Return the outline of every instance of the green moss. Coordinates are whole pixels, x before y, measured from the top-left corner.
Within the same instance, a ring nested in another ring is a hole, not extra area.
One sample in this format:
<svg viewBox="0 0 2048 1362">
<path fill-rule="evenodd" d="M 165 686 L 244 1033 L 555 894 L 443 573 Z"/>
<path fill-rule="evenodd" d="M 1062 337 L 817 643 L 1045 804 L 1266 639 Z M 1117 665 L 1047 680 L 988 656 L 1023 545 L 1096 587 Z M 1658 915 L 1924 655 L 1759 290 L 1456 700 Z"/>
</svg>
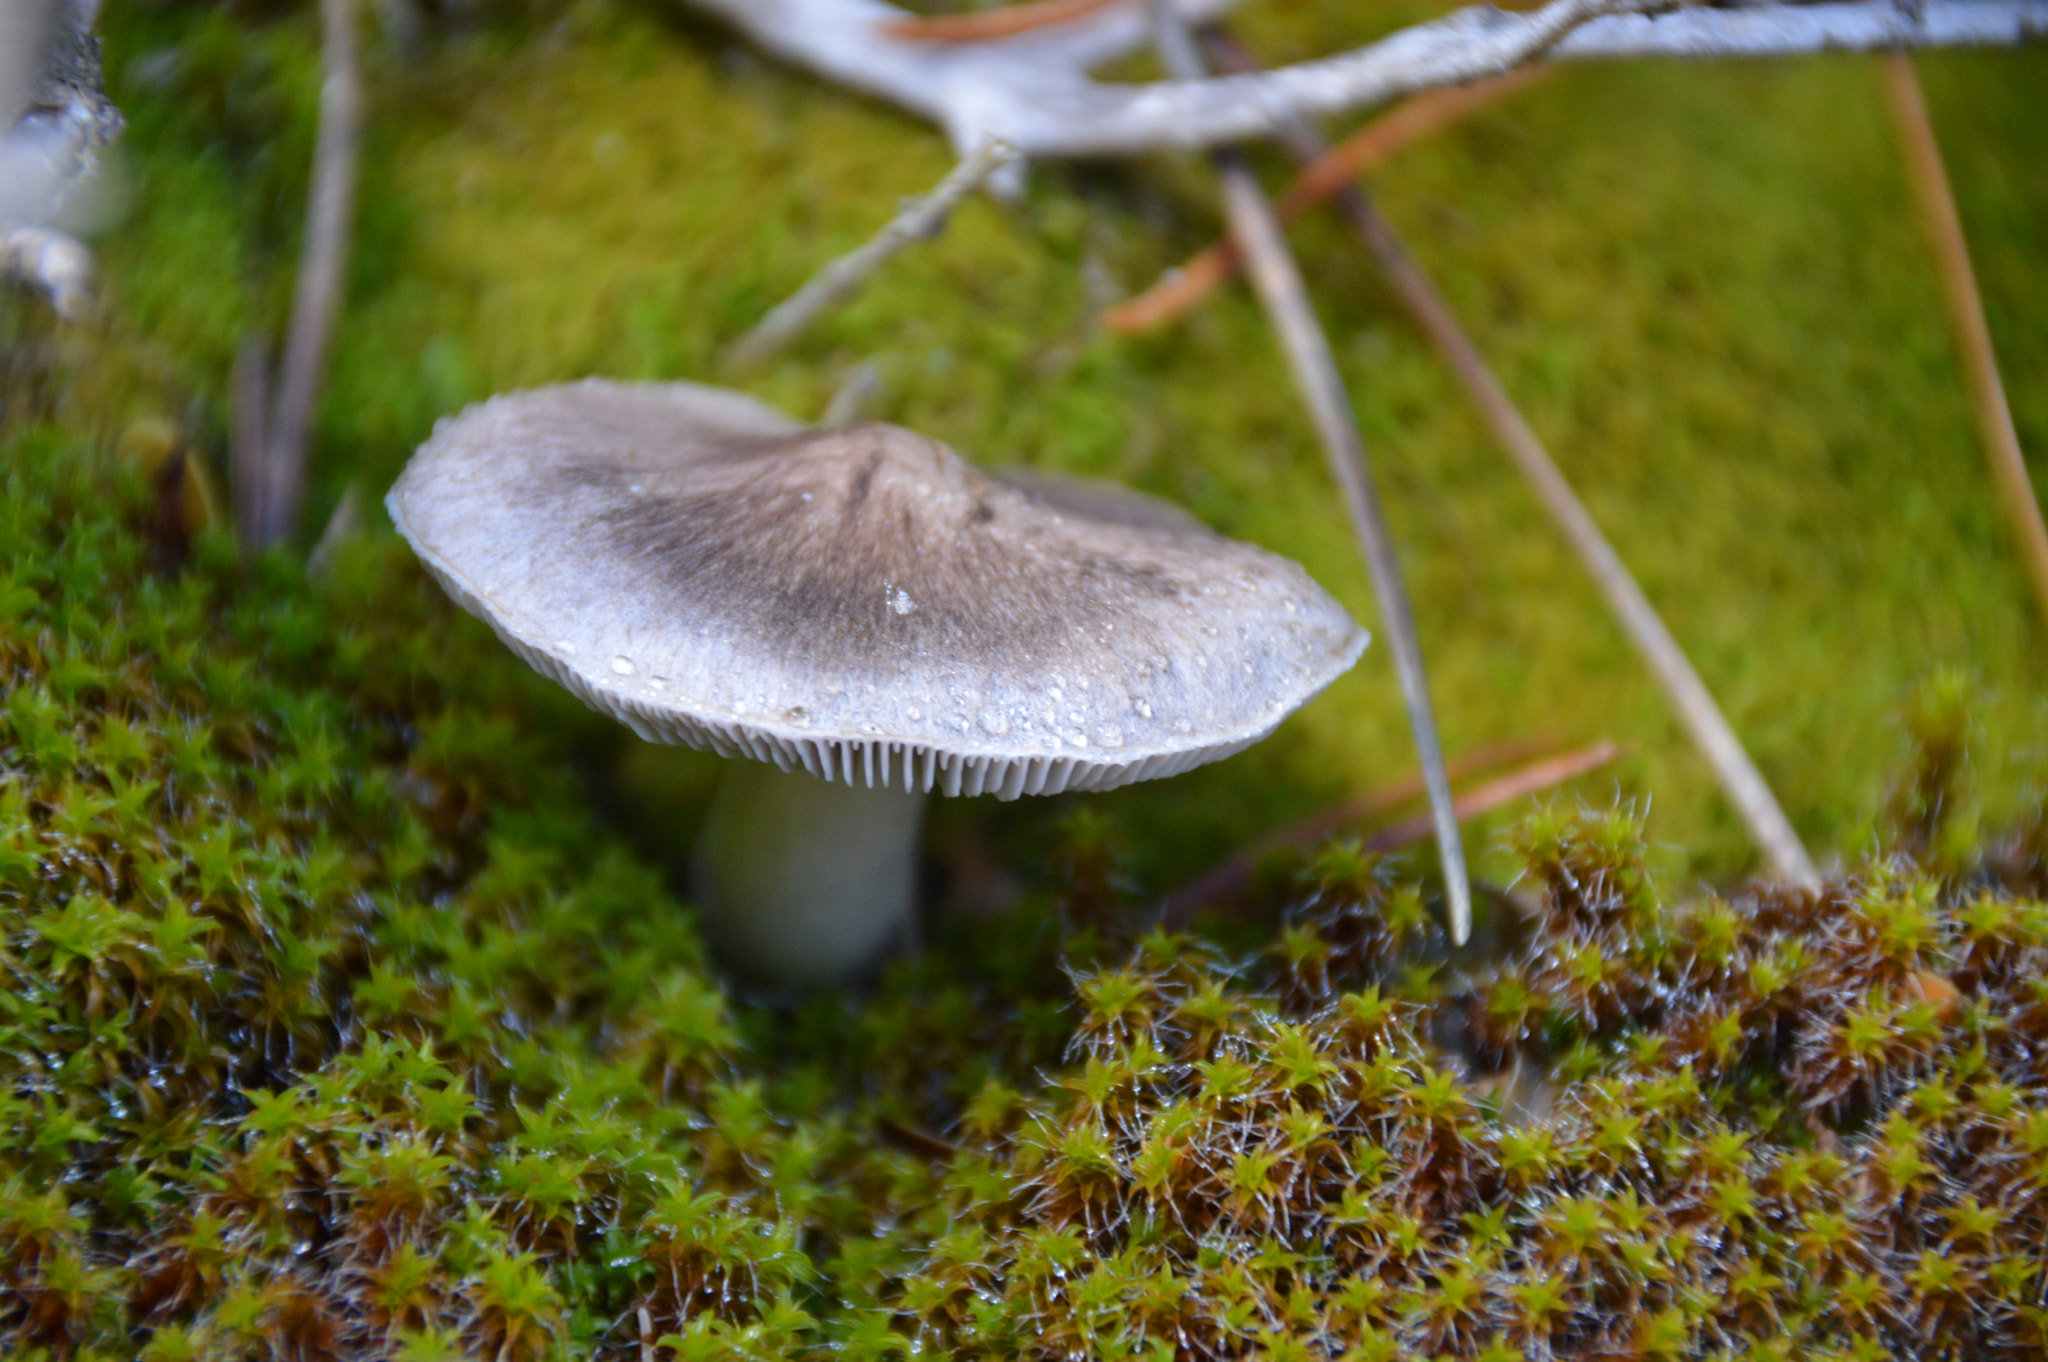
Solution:
<svg viewBox="0 0 2048 1362">
<path fill-rule="evenodd" d="M 672 791 L 639 840 L 680 842 L 707 771 L 663 763 L 518 665 L 375 528 L 313 579 L 286 553 L 246 564 L 189 503 L 105 454 L 136 419 L 174 414 L 196 457 L 220 466 L 234 353 L 285 315 L 317 80 L 309 13 L 120 9 L 105 16 L 134 209 L 98 243 L 108 304 L 91 330 L 0 298 L 0 1337 L 21 1357 L 1087 1356 L 2034 1355 L 2042 1345 L 2046 823 L 2038 816 L 2039 634 L 1993 504 L 1867 63 L 1571 70 L 1389 166 L 1380 191 L 1726 704 L 1812 844 L 1863 868 L 1824 895 L 1666 896 L 1663 885 L 1745 868 L 1742 836 L 1590 591 L 1354 247 L 1319 222 L 1297 233 L 1387 483 L 1452 745 L 1534 733 L 1632 744 L 1601 813 L 1518 811 L 1476 837 L 1496 898 L 1486 956 L 1450 956 L 1410 870 L 1338 845 L 1261 878 L 1223 946 L 1130 932 L 1164 886 L 1410 764 L 1391 671 L 1371 660 L 1267 743 L 1222 767 L 1103 798 L 940 809 L 937 841 L 1025 879 L 1015 912 L 949 923 L 870 992 L 777 1011 L 734 999 L 703 962 L 688 912 L 611 812 L 620 764 Z M 494 390 L 584 374 L 703 377 L 718 347 L 946 166 L 928 129 L 738 51 L 724 34 L 661 10 L 587 4 L 495 9 L 371 49 L 371 129 L 346 317 L 320 419 L 309 533 L 349 483 L 378 493 L 436 417 Z M 1041 169 L 1018 205 L 975 202 L 756 382 L 762 396 L 813 413 L 857 359 L 883 371 L 882 411 L 984 456 L 1128 478 L 1303 561 L 1367 620 L 1370 597 L 1280 364 L 1249 301 L 1228 294 L 1169 337 L 1112 342 L 1092 323 L 1105 291 L 1137 289 L 1218 227 L 1200 163 L 1162 158 L 1129 171 Z M 2030 306 L 2048 281 L 2036 52 L 1925 61 L 2026 446 L 2048 447 L 2048 355 Z M 1248 30 L 1274 57 L 1310 55 L 1395 21 L 1388 13 L 1302 4 L 1261 7 Z"/>
<path fill-rule="evenodd" d="M 1936 667 L 1969 676 L 1988 743 L 1980 790 L 1994 814 L 2026 799 L 2026 759 L 2047 733 L 2035 619 L 1992 497 L 1871 64 L 1848 58 L 1767 64 L 1653 64 L 1577 67 L 1407 154 L 1382 174 L 1381 195 L 1687 647 L 1816 849 L 1862 852 L 1901 750 L 1892 724 L 1904 694 Z M 948 152 L 927 128 L 751 55 L 714 27 L 632 5 L 489 11 L 372 51 L 370 126 L 347 314 L 317 432 L 315 518 L 353 481 L 380 490 L 437 416 L 491 392 L 586 374 L 705 377 L 718 346 L 943 173 Z M 1091 320 L 1106 291 L 1134 290 L 1218 230 L 1211 183 L 1195 162 L 1154 161 L 1129 174 L 1042 167 L 1017 206 L 979 202 L 824 323 L 755 387 L 799 414 L 816 412 L 854 361 L 873 361 L 885 379 L 879 414 L 933 431 L 980 457 L 1118 476 L 1184 501 L 1224 529 L 1291 553 L 1371 624 L 1371 596 L 1277 353 L 1248 297 L 1232 291 L 1173 333 L 1137 342 L 1105 339 Z M 1451 747 L 1531 734 L 1624 740 L 1623 788 L 1654 795 L 1672 871 L 1722 878 L 1752 862 L 1745 838 L 1663 700 L 1556 537 L 1355 245 L 1328 221 L 1296 233 L 1387 486 Z M 230 362 L 245 330 L 282 327 L 313 107 L 312 23 L 303 13 L 255 26 L 229 12 L 110 14 L 109 75 L 128 116 L 134 214 L 102 243 L 116 353 L 81 363 L 75 418 L 92 426 L 140 408 L 196 413 L 202 434 L 222 437 Z M 2027 116 L 2040 53 L 1943 54 L 1924 61 L 2026 448 L 2048 447 L 2048 353 L 2028 304 L 2048 287 L 2040 121 Z M 1186 849 L 1240 842 L 1412 766 L 1391 667 L 1378 651 L 1277 737 L 1229 767 L 1105 800 L 1133 829 L 1134 871 L 1156 889 L 1201 868 Z M 1248 31 L 1276 59 L 1355 42 L 1400 16 L 1295 4 L 1257 10 Z M 1045 838 L 1046 811 L 1024 806 L 996 819 L 1026 844 Z"/>
<path fill-rule="evenodd" d="M 574 757 L 614 738 L 449 606 L 389 537 L 357 543 L 313 581 L 281 554 L 244 566 L 217 532 L 170 546 L 149 537 L 164 483 L 124 477 L 69 435 L 15 430 L 0 504 L 0 1032 L 0 1336 L 20 1357 L 970 1357 L 1714 1355 L 1758 1349 L 1896 1356 L 2025 1356 L 2041 1342 L 2048 1143 L 2048 911 L 2037 831 L 1970 854 L 1945 829 L 1962 754 L 1933 692 L 1893 837 L 1918 849 L 1828 887 L 1667 904 L 1645 865 L 1644 822 L 1630 810 L 1535 816 L 1518 833 L 1528 893 L 1486 957 L 1449 957 L 1416 889 L 1352 846 L 1325 849 L 1283 889 L 1284 925 L 1262 960 L 1156 932 L 1142 938 L 1115 828 L 1096 816 L 1065 823 L 1050 893 L 996 923 L 953 923 L 870 991 L 776 1011 L 735 1001 L 705 967 L 687 912 L 593 814 Z"/>
</svg>

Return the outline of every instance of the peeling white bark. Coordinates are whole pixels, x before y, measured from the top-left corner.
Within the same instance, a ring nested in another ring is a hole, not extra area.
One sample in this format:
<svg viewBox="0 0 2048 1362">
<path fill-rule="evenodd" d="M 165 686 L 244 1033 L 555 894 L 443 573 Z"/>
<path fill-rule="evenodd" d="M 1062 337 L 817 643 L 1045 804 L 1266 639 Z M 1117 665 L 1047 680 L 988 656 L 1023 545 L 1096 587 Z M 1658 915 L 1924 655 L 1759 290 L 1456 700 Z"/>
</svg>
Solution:
<svg viewBox="0 0 2048 1362">
<path fill-rule="evenodd" d="M 882 0 L 690 0 L 778 56 L 939 123 L 963 155 L 991 135 L 1038 159 L 1129 154 L 1163 146 L 1213 145 L 1273 133 L 1288 119 L 1369 107 L 1428 87 L 1469 82 L 1534 60 L 1633 57 L 1785 56 L 1827 51 L 2017 44 L 2048 37 L 2048 0 L 1931 0 L 1911 6 L 1880 0 L 1706 8 L 1655 0 L 1557 0 L 1524 14 L 1478 5 L 1408 28 L 1359 50 L 1257 74 L 1137 85 L 1097 82 L 1087 71 L 1144 45 L 1149 36 L 1142 2 L 1114 7 L 1070 24 L 979 44 L 933 44 L 890 36 L 881 26 L 907 14 Z M 1235 0 L 1179 0 L 1182 13 L 1195 20 L 1226 10 Z"/>
</svg>

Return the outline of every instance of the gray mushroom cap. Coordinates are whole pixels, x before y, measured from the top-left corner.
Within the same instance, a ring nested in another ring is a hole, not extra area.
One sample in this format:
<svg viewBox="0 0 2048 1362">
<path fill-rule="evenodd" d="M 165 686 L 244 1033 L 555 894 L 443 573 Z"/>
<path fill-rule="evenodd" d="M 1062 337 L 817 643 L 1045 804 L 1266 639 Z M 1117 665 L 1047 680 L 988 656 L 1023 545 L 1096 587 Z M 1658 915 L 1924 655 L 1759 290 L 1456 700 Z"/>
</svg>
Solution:
<svg viewBox="0 0 2048 1362">
<path fill-rule="evenodd" d="M 1000 796 L 1104 789 L 1184 771 L 1252 744 L 1356 661 L 1367 638 L 1341 607 L 1292 562 L 1171 517 L 1119 509 L 1119 497 L 1019 490 L 978 471 L 935 440 L 886 424 L 808 430 L 739 393 L 687 384 L 630 384 L 593 379 L 494 398 L 440 423 L 392 491 L 388 505 L 399 528 L 444 587 L 535 667 L 646 738 L 799 768 L 831 781 Z"/>
</svg>

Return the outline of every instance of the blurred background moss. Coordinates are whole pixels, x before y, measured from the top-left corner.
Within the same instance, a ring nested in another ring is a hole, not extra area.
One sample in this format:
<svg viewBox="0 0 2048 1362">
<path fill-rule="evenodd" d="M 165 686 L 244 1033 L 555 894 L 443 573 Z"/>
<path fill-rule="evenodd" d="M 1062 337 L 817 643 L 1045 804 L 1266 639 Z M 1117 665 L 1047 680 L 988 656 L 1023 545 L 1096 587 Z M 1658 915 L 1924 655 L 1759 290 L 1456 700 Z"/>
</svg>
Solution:
<svg viewBox="0 0 2048 1362">
<path fill-rule="evenodd" d="M 1995 818 L 2033 794 L 2048 733 L 2043 638 L 1993 495 L 1872 58 L 1574 66 L 1398 157 L 1375 188 L 1714 689 L 1808 843 L 1824 857 L 1862 853 L 1908 747 L 1898 720 L 1910 689 L 1936 671 L 1964 677 L 1978 734 L 1976 787 Z M 588 375 L 707 379 L 719 346 L 945 172 L 950 150 L 929 127 L 764 59 L 677 5 L 620 1 L 418 9 L 390 0 L 369 30 L 367 140 L 346 301 L 317 425 L 306 542 L 351 484 L 375 502 L 436 418 L 496 391 Z M 899 259 L 750 386 L 798 416 L 815 417 L 855 363 L 873 363 L 882 381 L 871 415 L 928 430 L 975 458 L 1116 477 L 1184 503 L 1220 529 L 1295 557 L 1373 628 L 1371 593 L 1291 384 L 1254 303 L 1233 287 L 1179 327 L 1136 341 L 1105 336 L 1097 315 L 1220 232 L 1211 176 L 1199 158 L 1162 156 L 1142 163 L 1036 167 L 1018 202 L 972 201 L 940 238 Z M 223 466 L 232 364 L 245 337 L 279 335 L 289 303 L 318 91 L 317 23 L 307 5 L 111 6 L 103 19 L 109 89 L 130 120 L 118 152 L 128 212 L 98 243 L 105 305 L 95 328 L 58 329 L 19 299 L 0 303 L 9 346 L 8 402 L 110 444 L 138 418 L 169 416 Z M 1359 248 L 1330 220 L 1294 232 L 1376 459 L 1413 592 L 1448 748 L 1518 737 L 1622 740 L 1631 754 L 1574 792 L 1646 799 L 1661 871 L 1722 882 L 1755 866 L 1753 851 L 1664 701 L 1559 539 Z M 2038 117 L 2048 51 L 1937 54 L 1921 60 L 2025 448 L 2048 445 L 2048 121 Z M 1262 747 L 1203 772 L 1090 800 L 1125 827 L 1140 886 L 1165 890 L 1220 854 L 1414 767 L 1390 660 L 1378 650 Z M 1282 0 L 1245 7 L 1240 31 L 1272 62 L 1328 52 L 1426 15 L 1424 7 Z M 669 793 L 642 831 L 680 845 L 710 774 L 687 754 L 628 753 L 631 783 Z M 939 837 L 972 827 L 1026 861 L 1072 800 L 942 808 Z M 1481 829 L 1481 870 L 1505 877 L 1513 863 Z"/>
</svg>

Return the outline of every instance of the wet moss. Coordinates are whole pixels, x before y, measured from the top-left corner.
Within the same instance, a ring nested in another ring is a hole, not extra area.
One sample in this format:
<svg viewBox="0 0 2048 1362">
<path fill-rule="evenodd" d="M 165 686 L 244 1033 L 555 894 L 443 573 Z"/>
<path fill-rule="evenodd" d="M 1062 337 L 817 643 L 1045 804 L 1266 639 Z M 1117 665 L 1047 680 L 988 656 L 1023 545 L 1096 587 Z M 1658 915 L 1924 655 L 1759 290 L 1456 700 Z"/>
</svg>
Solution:
<svg viewBox="0 0 2048 1362">
<path fill-rule="evenodd" d="M 1894 720 L 1911 687 L 1940 667 L 1968 676 L 1987 743 L 1981 790 L 2004 818 L 2028 799 L 2025 759 L 2048 733 L 2035 620 L 1982 465 L 1930 269 L 1868 62 L 1831 59 L 1792 63 L 1577 67 L 1407 154 L 1380 175 L 1379 193 L 1687 647 L 1813 845 L 1862 852 L 1902 753 Z M 585 375 L 707 378 L 718 346 L 944 172 L 948 150 L 928 128 L 753 55 L 716 27 L 661 6 L 590 4 L 427 8 L 411 41 L 372 31 L 368 140 L 346 318 L 317 427 L 309 537 L 351 481 L 375 499 L 437 417 L 492 392 Z M 1018 204 L 968 203 L 939 239 L 885 273 L 751 386 L 799 415 L 817 413 L 854 362 L 874 362 L 883 382 L 874 414 L 929 430 L 979 458 L 1117 476 L 1181 501 L 1223 529 L 1294 555 L 1371 626 L 1371 595 L 1279 358 L 1249 297 L 1232 290 L 1175 332 L 1132 342 L 1102 337 L 1093 316 L 1218 232 L 1213 187 L 1198 163 L 1161 157 L 1130 170 L 1040 168 Z M 1535 734 L 1625 741 L 1624 788 L 1655 795 L 1670 870 L 1721 879 L 1751 864 L 1747 841 L 1661 698 L 1570 558 L 1356 246 L 1332 222 L 1308 221 L 1296 235 L 1386 485 L 1451 747 Z M 70 357 L 70 416 L 112 434 L 135 415 L 177 415 L 220 452 L 233 358 L 246 333 L 279 334 L 287 307 L 316 87 L 311 13 L 126 9 L 107 17 L 110 80 L 127 114 L 131 216 L 101 242 L 111 330 Z M 2039 52 L 1937 55 L 1923 60 L 2026 449 L 2048 448 L 2047 357 L 2029 302 L 2048 289 L 2038 119 L 2028 117 Z M 1133 870 L 1154 889 L 1201 868 L 1193 848 L 1247 840 L 1410 766 L 1393 669 L 1376 649 L 1354 675 L 1232 768 L 1109 799 L 1136 830 Z M 1276 59 L 1332 49 L 1400 17 L 1324 5 L 1274 5 L 1247 14 L 1247 33 Z M 998 821 L 1042 845 L 1052 814 L 1026 804 Z"/>
<path fill-rule="evenodd" d="M 1299 235 L 1386 476 L 1453 743 L 1541 731 L 1633 742 L 1614 800 L 1501 821 L 1484 953 L 1451 953 L 1414 867 L 1336 844 L 1260 877 L 1241 917 L 1200 939 L 1145 933 L 1157 889 L 1406 761 L 1392 676 L 1370 666 L 1230 767 L 1097 800 L 941 811 L 939 839 L 1024 884 L 1006 915 L 948 922 L 869 991 L 776 1010 L 729 992 L 608 783 L 629 741 L 513 661 L 375 526 L 310 575 L 295 552 L 244 562 L 208 510 L 236 348 L 283 320 L 315 93 L 309 14 L 276 7 L 108 11 L 109 73 L 127 115 L 131 216 L 99 241 L 107 305 L 91 330 L 0 302 L 0 1338 L 22 1358 L 1170 1356 L 2040 1356 L 2048 1148 L 2048 829 L 2034 788 L 2043 723 L 2036 627 L 1994 515 L 1869 73 L 1861 63 L 1575 70 L 1390 167 L 1381 190 L 1727 703 L 1810 839 L 1846 866 L 1822 893 L 1668 891 L 1747 864 L 1738 833 L 1594 601 L 1353 250 L 1321 224 Z M 742 53 L 713 27 L 634 5 L 437 7 L 409 46 L 379 31 L 359 237 L 301 547 L 350 483 L 374 498 L 434 418 L 492 390 L 590 373 L 702 377 L 718 345 L 945 167 L 927 130 Z M 1226 297 L 1172 338 L 1112 343 L 1091 325 L 1102 295 L 1138 286 L 1217 228 L 1199 167 L 1165 159 L 1130 172 L 1042 170 L 1018 205 L 977 204 L 757 381 L 762 396 L 814 412 L 856 359 L 881 367 L 883 410 L 985 455 L 1129 478 L 1304 561 L 1366 619 L 1368 594 L 1255 311 Z M 2032 299 L 2048 262 L 2029 83 L 2040 53 L 1942 56 L 1926 63 L 2011 381 L 2024 444 L 2048 446 Z M 1281 4 L 1247 26 L 1272 55 L 1308 55 L 1388 16 Z M 702 780 L 660 771 L 686 810 Z"/>
<path fill-rule="evenodd" d="M 168 570 L 151 546 L 161 482 L 134 477 L 59 432 L 14 431 L 0 504 L 0 1019 L 0 1334 L 22 1358 L 783 1357 L 1454 1356 L 2038 1356 L 2048 1222 L 2048 917 L 2038 836 L 2023 831 L 1975 852 L 1945 830 L 1961 756 L 1935 692 L 1888 840 L 1903 849 L 1815 892 L 1761 888 L 1670 902 L 1646 867 L 1645 824 L 1632 808 L 1536 814 L 1516 834 L 1525 874 L 1482 955 L 1449 953 L 1419 890 L 1385 862 L 1335 843 L 1277 882 L 1278 934 L 1252 957 L 1147 929 L 1103 818 L 1069 821 L 1052 886 L 998 922 L 956 922 L 868 991 L 774 1010 L 733 998 L 703 960 L 688 913 L 616 835 L 597 825 L 571 756 L 608 735 L 456 613 L 389 538 L 356 543 L 316 581 L 280 554 L 244 566 L 219 532 L 203 531 Z"/>
</svg>

